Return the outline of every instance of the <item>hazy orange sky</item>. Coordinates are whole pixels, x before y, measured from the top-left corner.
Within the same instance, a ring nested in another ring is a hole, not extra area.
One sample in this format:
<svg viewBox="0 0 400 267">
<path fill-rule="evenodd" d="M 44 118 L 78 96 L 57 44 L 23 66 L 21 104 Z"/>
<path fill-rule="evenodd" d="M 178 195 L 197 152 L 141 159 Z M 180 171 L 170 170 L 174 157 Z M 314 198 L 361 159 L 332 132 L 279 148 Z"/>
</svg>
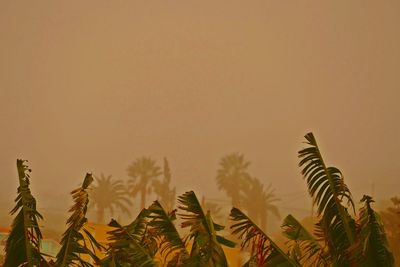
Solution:
<svg viewBox="0 0 400 267">
<path fill-rule="evenodd" d="M 375 183 L 375 197 L 388 198 L 399 194 L 400 108 L 400 1 L 277 1 L 49 1 L 0 1 L 0 107 L 1 131 L 0 146 L 1 204 L 2 215 L 11 208 L 17 185 L 16 158 L 28 159 L 32 168 L 32 190 L 43 209 L 64 200 L 65 208 L 70 205 L 69 193 L 82 179 L 86 171 L 111 174 L 116 178 L 127 179 L 126 168 L 134 159 L 143 155 L 151 156 L 161 163 L 164 156 L 169 159 L 178 193 L 193 189 L 209 198 L 226 198 L 224 194 L 217 196 L 215 177 L 219 159 L 230 152 L 242 152 L 251 163 L 250 172 L 267 184 L 272 183 L 281 198 L 282 213 L 286 215 L 288 207 L 303 211 L 309 210 L 305 184 L 299 172 L 297 154 L 305 133 L 313 131 L 329 164 L 335 165 L 342 170 L 357 202 L 364 193 L 371 193 L 371 184 Z"/>
</svg>

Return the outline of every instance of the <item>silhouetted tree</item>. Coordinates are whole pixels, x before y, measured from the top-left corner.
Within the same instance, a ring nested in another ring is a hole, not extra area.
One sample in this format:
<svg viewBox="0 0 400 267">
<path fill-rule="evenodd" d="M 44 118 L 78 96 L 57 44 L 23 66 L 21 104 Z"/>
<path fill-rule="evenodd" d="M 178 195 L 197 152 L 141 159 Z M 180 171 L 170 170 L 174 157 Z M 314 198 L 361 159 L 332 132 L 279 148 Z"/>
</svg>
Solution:
<svg viewBox="0 0 400 267">
<path fill-rule="evenodd" d="M 223 222 L 223 221 L 225 218 L 225 217 L 222 211 L 222 207 L 216 203 L 211 201 L 204 201 L 204 203 L 202 203 L 202 206 L 205 211 L 209 211 L 218 223 Z"/>
<path fill-rule="evenodd" d="M 97 223 L 104 223 L 104 216 L 105 210 L 109 210 L 112 216 L 114 212 L 114 208 L 118 208 L 125 213 L 130 214 L 128 207 L 133 204 L 128 197 L 129 194 L 122 180 L 113 180 L 111 175 L 106 177 L 102 173 L 100 177 L 95 177 L 96 184 L 92 188 L 90 196 L 92 201 L 92 205 L 91 206 L 95 207 L 97 216 Z"/>
<path fill-rule="evenodd" d="M 278 218 L 280 218 L 278 208 L 273 204 L 279 200 L 275 195 L 274 191 L 270 185 L 265 189 L 261 181 L 257 178 L 249 178 L 247 184 L 243 189 L 244 194 L 243 199 L 243 208 L 247 211 L 249 216 L 254 222 L 258 223 L 263 231 L 265 231 L 268 217 L 268 213 L 270 212 Z"/>
<path fill-rule="evenodd" d="M 220 162 L 220 168 L 218 171 L 216 179 L 219 190 L 224 190 L 231 199 L 233 206 L 240 208 L 241 204 L 241 190 L 246 182 L 246 181 L 250 176 L 247 171 L 247 169 L 251 162 L 245 161 L 243 154 L 233 153 L 222 158 Z"/>
<path fill-rule="evenodd" d="M 135 197 L 139 192 L 141 197 L 141 209 L 145 208 L 146 204 L 146 195 L 152 190 L 149 186 L 153 180 L 161 174 L 160 168 L 152 158 L 148 157 L 142 157 L 137 159 L 129 166 L 127 170 L 128 174 L 131 178 L 128 182 L 129 190 L 132 196 Z"/>
<path fill-rule="evenodd" d="M 154 191 L 157 194 L 159 201 L 167 211 L 171 211 L 174 207 L 175 203 L 176 188 L 170 189 L 171 178 L 171 174 L 169 166 L 169 164 L 166 158 L 164 158 L 163 176 L 163 180 L 162 181 L 158 180 L 153 180 L 153 183 L 152 183 Z"/>
</svg>

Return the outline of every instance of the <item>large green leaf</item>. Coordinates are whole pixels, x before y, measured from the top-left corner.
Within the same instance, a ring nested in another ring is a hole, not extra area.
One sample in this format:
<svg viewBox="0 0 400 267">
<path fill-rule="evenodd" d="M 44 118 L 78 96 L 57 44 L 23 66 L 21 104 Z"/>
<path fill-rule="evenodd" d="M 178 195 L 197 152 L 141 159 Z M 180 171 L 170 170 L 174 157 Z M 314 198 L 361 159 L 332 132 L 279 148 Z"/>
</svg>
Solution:
<svg viewBox="0 0 400 267">
<path fill-rule="evenodd" d="M 383 267 L 390 267 L 394 266 L 394 258 L 392 252 L 390 251 L 384 228 L 379 215 L 372 209 L 371 204 L 373 201 L 372 197 L 365 195 L 364 196 L 361 201 L 365 205 L 360 209 L 358 222 L 360 231 L 356 243 L 351 248 L 349 252 L 351 254 L 355 264 L 359 266 L 372 267 L 376 266 Z"/>
<path fill-rule="evenodd" d="M 315 138 L 311 132 L 305 135 L 307 147 L 298 152 L 301 160 L 298 166 L 303 167 L 302 172 L 307 182 L 308 190 L 314 202 L 317 206 L 318 214 L 321 219 L 319 223 L 321 237 L 325 241 L 329 248 L 329 252 L 333 258 L 333 262 L 342 266 L 347 266 L 349 263 L 345 257 L 346 251 L 354 241 L 355 237 L 355 223 L 348 212 L 347 207 L 349 207 L 354 211 L 354 205 L 350 191 L 344 181 L 343 175 L 340 170 L 334 167 L 327 167 L 323 159 Z M 348 206 L 343 206 L 343 201 L 346 201 Z"/>
<path fill-rule="evenodd" d="M 67 221 L 68 228 L 64 233 L 61 242 L 62 247 L 57 255 L 56 266 L 60 267 L 75 266 L 80 266 L 89 267 L 94 265 L 82 259 L 82 255 L 88 255 L 96 262 L 100 262 L 94 252 L 94 248 L 100 249 L 102 248 L 92 235 L 85 228 L 87 221 L 86 215 L 89 199 L 87 190 L 93 180 L 92 174 L 87 173 L 81 187 L 72 191 L 71 194 L 75 203 L 69 210 L 72 214 Z"/>
<path fill-rule="evenodd" d="M 250 266 L 256 265 L 257 266 L 280 267 L 294 267 L 300 266 L 286 254 L 249 218 L 241 211 L 236 208 L 232 208 L 230 215 L 230 217 L 235 223 L 230 227 L 233 229 L 232 233 L 237 234 L 242 241 L 241 245 L 242 249 L 249 246 L 251 247 L 251 257 L 247 265 Z"/>
<path fill-rule="evenodd" d="M 174 212 L 170 214 L 166 212 L 158 201 L 155 201 L 148 209 L 150 213 L 149 217 L 151 220 L 148 225 L 153 228 L 158 240 L 160 253 L 163 257 L 165 262 L 172 266 L 179 266 L 189 258 L 189 255 L 186 249 L 185 242 L 181 238 L 173 222 L 176 217 Z M 169 259 L 170 254 L 174 255 L 173 256 L 173 260 Z"/>
<path fill-rule="evenodd" d="M 191 266 L 197 266 L 206 267 L 208 266 L 223 267 L 227 266 L 227 262 L 226 257 L 222 248 L 221 244 L 227 245 L 233 245 L 218 237 L 216 232 L 222 230 L 224 227 L 214 223 L 209 212 L 205 214 L 196 196 L 192 190 L 178 197 L 178 201 L 180 205 L 179 208 L 186 213 L 179 214 L 183 220 L 182 225 L 183 228 L 190 227 L 190 231 L 187 237 L 192 243 L 192 247 L 190 255 Z M 224 243 L 219 243 L 220 240 Z"/>
<path fill-rule="evenodd" d="M 288 243 L 289 249 L 289 253 L 292 259 L 296 260 L 302 266 L 328 266 L 328 262 L 326 253 L 321 246 L 317 240 L 303 227 L 301 223 L 296 220 L 292 215 L 288 215 L 284 220 L 282 227 L 284 235 L 289 239 Z"/>
<path fill-rule="evenodd" d="M 42 235 L 38 225 L 38 220 L 43 218 L 36 208 L 36 201 L 31 192 L 29 186 L 30 182 L 28 173 L 30 170 L 24 160 L 18 159 L 17 162 L 17 167 L 19 179 L 18 195 L 15 200 L 16 204 L 10 214 L 13 215 L 18 212 L 18 213 L 13 222 L 11 231 L 7 239 L 5 249 L 6 255 L 3 267 L 14 267 L 23 264 L 30 267 L 33 266 L 45 265 L 46 264 L 39 251 L 40 243 Z"/>
<path fill-rule="evenodd" d="M 108 249 L 106 258 L 102 260 L 102 266 L 146 267 L 155 267 L 159 265 L 153 258 L 157 248 L 156 240 L 149 234 L 148 227 L 149 222 L 148 217 L 150 213 L 147 209 L 143 209 L 132 223 L 126 226 L 121 226 L 116 220 L 112 220 L 108 225 L 114 228 L 112 231 L 108 232 L 110 236 L 109 239 L 111 242 Z"/>
</svg>

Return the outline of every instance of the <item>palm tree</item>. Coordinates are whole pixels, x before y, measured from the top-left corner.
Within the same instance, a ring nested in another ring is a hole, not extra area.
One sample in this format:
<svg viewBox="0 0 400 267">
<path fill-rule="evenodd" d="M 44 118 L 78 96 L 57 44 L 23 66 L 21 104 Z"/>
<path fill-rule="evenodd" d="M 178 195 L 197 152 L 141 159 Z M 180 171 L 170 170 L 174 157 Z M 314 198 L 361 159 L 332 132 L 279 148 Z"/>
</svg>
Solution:
<svg viewBox="0 0 400 267">
<path fill-rule="evenodd" d="M 93 206 L 96 208 L 97 218 L 97 223 L 104 223 L 104 216 L 105 210 L 109 210 L 112 216 L 114 212 L 114 208 L 118 208 L 125 213 L 130 214 L 129 210 L 127 206 L 133 205 L 128 197 L 129 193 L 121 180 L 113 180 L 111 175 L 106 177 L 102 173 L 100 177 L 95 177 L 96 185 L 93 186 L 90 196 L 93 202 L 91 206 Z"/>
<path fill-rule="evenodd" d="M 243 154 L 234 153 L 226 156 L 221 159 L 220 164 L 220 169 L 218 170 L 216 179 L 219 190 L 224 190 L 231 199 L 232 203 L 232 206 L 240 208 L 241 204 L 241 189 L 245 183 L 245 181 L 251 176 L 247 173 L 247 169 L 251 162 L 245 161 Z"/>
<path fill-rule="evenodd" d="M 280 200 L 275 196 L 274 189 L 272 189 L 270 184 L 265 190 L 264 186 L 258 178 L 250 177 L 246 185 L 243 189 L 244 194 L 243 201 L 243 205 L 245 210 L 247 210 L 249 216 L 254 222 L 259 223 L 262 230 L 265 231 L 267 222 L 268 214 L 270 211 L 275 217 L 280 218 L 280 215 L 277 206 L 274 205 L 274 202 Z"/>
<path fill-rule="evenodd" d="M 171 189 L 170 186 L 171 178 L 171 174 L 169 166 L 169 164 L 166 158 L 164 158 L 163 179 L 162 181 L 158 180 L 153 180 L 153 183 L 152 183 L 154 191 L 158 197 L 160 202 L 166 210 L 170 211 L 174 208 L 175 202 L 176 188 Z"/>
<path fill-rule="evenodd" d="M 156 161 L 155 161 L 149 157 L 142 157 L 137 159 L 129 166 L 127 170 L 128 174 L 131 178 L 128 182 L 129 190 L 132 196 L 135 197 L 140 191 L 141 201 L 141 209 L 145 208 L 146 204 L 146 197 L 147 193 L 151 190 L 149 186 L 153 180 L 161 174 L 160 167 L 156 165 Z"/>
</svg>

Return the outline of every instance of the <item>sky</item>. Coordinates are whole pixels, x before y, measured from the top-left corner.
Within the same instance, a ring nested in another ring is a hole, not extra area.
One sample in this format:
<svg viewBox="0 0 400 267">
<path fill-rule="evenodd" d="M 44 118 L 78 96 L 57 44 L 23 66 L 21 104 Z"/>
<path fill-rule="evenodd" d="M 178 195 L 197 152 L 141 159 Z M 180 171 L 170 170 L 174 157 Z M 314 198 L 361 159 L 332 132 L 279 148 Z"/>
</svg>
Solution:
<svg viewBox="0 0 400 267">
<path fill-rule="evenodd" d="M 249 172 L 274 188 L 281 199 L 279 206 L 283 214 L 290 212 L 303 215 L 310 210 L 309 198 L 298 165 L 297 151 L 303 147 L 304 135 L 311 131 L 315 134 L 327 163 L 341 168 L 357 203 L 365 192 L 379 199 L 387 199 L 399 193 L 400 107 L 398 103 L 400 96 L 400 2 L 395 0 L 379 1 L 270 1 L 118 1 L 12 1 L 0 0 L 0 186 L 3 190 L 0 198 L 2 217 L 12 208 L 18 182 L 15 162 L 17 158 L 27 159 L 33 171 L 31 176 L 32 190 L 41 208 L 65 211 L 71 203 L 69 192 L 81 182 L 86 172 L 110 174 L 119 179 L 127 180 L 126 168 L 135 158 L 151 155 L 161 166 L 163 156 L 169 159 L 175 185 L 179 193 L 194 189 L 201 197 L 223 200 L 228 198 L 216 188 L 215 178 L 220 158 L 232 152 L 243 153 L 251 163 Z"/>
</svg>

